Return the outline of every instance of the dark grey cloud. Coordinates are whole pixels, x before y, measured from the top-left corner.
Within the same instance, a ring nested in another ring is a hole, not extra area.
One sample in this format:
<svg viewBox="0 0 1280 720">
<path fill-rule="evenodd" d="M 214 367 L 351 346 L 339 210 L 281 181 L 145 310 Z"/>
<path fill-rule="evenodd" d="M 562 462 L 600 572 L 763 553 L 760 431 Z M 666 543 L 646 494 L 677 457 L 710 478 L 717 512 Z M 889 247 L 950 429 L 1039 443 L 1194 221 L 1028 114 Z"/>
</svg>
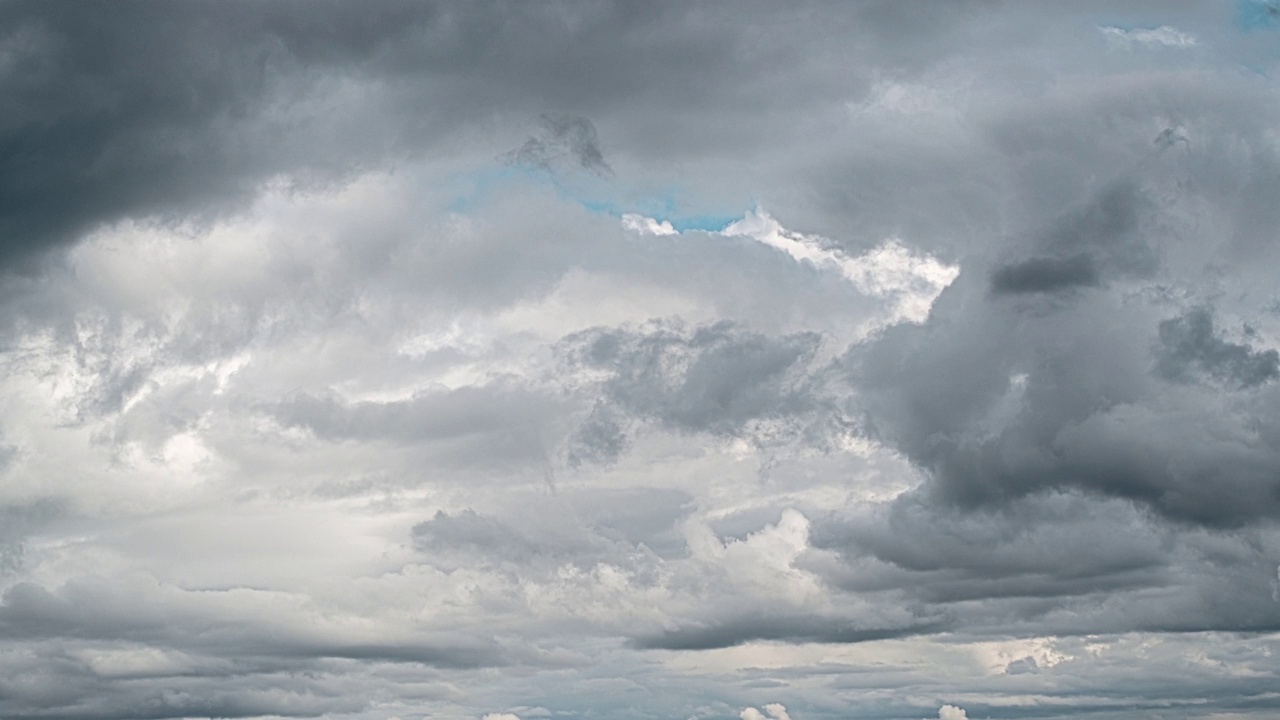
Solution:
<svg viewBox="0 0 1280 720">
<path fill-rule="evenodd" d="M 1149 213 L 1149 202 L 1132 183 L 1118 183 L 1104 190 L 1078 210 L 1057 221 L 1039 237 L 1027 244 L 1050 251 L 1052 255 L 1031 258 L 998 266 L 991 275 L 992 293 L 1011 295 L 1060 292 L 1066 290 L 1099 286 L 1104 278 L 1129 275 L 1148 275 L 1154 271 L 1158 258 L 1149 241 L 1142 237 L 1140 224 Z"/>
<path fill-rule="evenodd" d="M 1016 294 L 1060 291 L 1077 287 L 1089 287 L 1097 285 L 1100 281 L 1099 274 L 1092 258 L 1087 255 L 1081 254 L 1062 258 L 1035 258 L 997 268 L 991 279 L 992 291 L 998 294 Z"/>
<path fill-rule="evenodd" d="M 411 639 L 386 639 L 374 642 L 325 637 L 324 631 L 282 625 L 272 628 L 254 626 L 258 623 L 235 616 L 236 592 L 227 590 L 225 607 L 202 605 L 199 596 L 171 588 L 169 604 L 149 588 L 113 588 L 98 580 L 71 583 L 54 591 L 27 581 L 8 587 L 0 601 L 0 634 L 12 641 L 56 638 L 93 641 L 127 641 L 236 656 L 243 655 L 282 658 L 338 658 L 416 663 L 454 667 L 490 666 L 504 663 L 500 649 L 483 636 L 450 641 L 445 632 L 416 642 Z"/>
<path fill-rule="evenodd" d="M 1106 187 L 1085 203 L 1084 207 L 1069 214 L 1051 225 L 1042 242 L 1051 248 L 1067 252 L 1079 250 L 1091 251 L 1100 254 L 1106 264 L 1123 273 L 1149 273 L 1154 270 L 1157 257 L 1152 249 L 1153 239 L 1144 236 L 1143 231 L 1149 228 L 1150 218 L 1156 208 L 1135 182 L 1117 182 Z"/>
<path fill-rule="evenodd" d="M 1156 363 L 1143 357 L 1141 339 L 1116 335 L 1121 329 L 1101 327 L 1087 339 L 1076 330 L 1073 341 L 1087 344 L 1067 352 L 1064 345 L 1036 360 L 1019 358 L 1019 352 L 1048 350 L 1055 345 L 1024 345 L 1031 337 L 1048 337 L 1064 328 L 1060 322 L 1044 322 L 1042 331 L 1019 332 L 1010 327 L 988 337 L 936 338 L 930 351 L 937 359 L 907 358 L 906 338 L 889 336 L 862 367 L 862 386 L 873 387 L 872 425 L 931 475 L 931 489 L 941 501 L 968 507 L 995 505 L 1030 494 L 1072 488 L 1135 500 L 1169 518 L 1214 526 L 1237 526 L 1276 517 L 1280 505 L 1274 470 L 1279 456 L 1272 436 L 1257 425 L 1273 413 L 1274 395 L 1267 389 L 1258 398 L 1215 396 L 1213 390 L 1189 395 L 1167 391 L 1145 371 Z M 964 386 L 927 383 L 919 373 L 946 372 L 969 379 Z M 892 406 L 879 405 L 885 388 L 905 381 L 911 385 L 899 385 Z M 1239 442 L 1221 442 L 1213 434 L 1237 435 Z M 1167 410 L 1159 409 L 1167 400 L 1175 403 Z"/>
<path fill-rule="evenodd" d="M 6 262 L 70 239 L 100 223 L 126 218 L 189 219 L 214 216 L 248 200 L 266 179 L 285 172 L 300 183 L 327 183 L 420 148 L 423 124 L 442 132 L 429 118 L 444 116 L 436 102 L 458 106 L 451 78 L 469 75 L 484 49 L 465 40 L 499 27 L 487 13 L 472 13 L 426 3 L 384 3 L 368 13 L 338 4 L 244 3 L 181 7 L 134 1 L 112 9 L 15 2 L 3 7 L 8 57 L 3 78 L 6 122 L 1 137 L 0 225 Z M 342 93 L 370 81 L 398 82 L 408 75 L 420 78 L 412 103 L 396 108 L 383 96 L 372 100 Z M 481 101 L 455 113 L 464 119 L 492 104 Z M 532 11 L 528 21 L 555 23 L 549 12 Z"/>
<path fill-rule="evenodd" d="M 20 708 L 6 716 L 19 720 L 51 718 L 66 718 L 70 720 L 105 720 L 123 715 L 141 720 L 161 720 L 189 717 L 245 718 L 268 716 L 293 717 L 313 717 L 329 708 L 337 706 L 349 710 L 357 710 L 362 706 L 321 694 L 299 697 L 276 691 L 219 691 L 213 688 L 194 686 L 187 689 L 199 694 L 183 695 L 163 691 L 129 698 L 123 702 L 118 697 L 110 699 L 83 697 L 79 703 L 61 703 L 62 698 L 46 699 L 46 710 L 31 712 Z"/>
<path fill-rule="evenodd" d="M 9 586 L 0 602 L 0 633 L 13 653 L 5 659 L 6 677 L 0 681 L 0 711 L 7 717 L 146 718 L 282 716 L 311 718 L 326 712 L 360 712 L 370 701 L 355 691 L 361 669 L 401 665 L 417 667 L 424 681 L 441 669 L 465 669 L 505 664 L 507 650 L 482 633 L 470 637 L 451 628 L 432 633 L 404 633 L 394 638 L 359 638 L 323 621 L 298 623 L 285 617 L 269 618 L 247 598 L 255 591 L 245 588 L 195 591 L 135 582 L 128 588 L 99 578 L 73 581 L 53 590 L 27 581 Z M 420 692 L 427 697 L 441 693 L 426 686 Z"/>
<path fill-rule="evenodd" d="M 1102 502 L 1076 493 L 1027 498 L 998 509 L 958 515 L 914 493 L 854 517 L 826 518 L 815 523 L 812 542 L 817 548 L 835 551 L 841 559 L 836 565 L 814 564 L 835 585 L 855 593 L 900 594 L 920 608 L 945 615 L 958 632 L 982 632 L 978 628 L 1036 626 L 1045 632 L 1079 635 L 1113 632 L 1269 632 L 1280 620 L 1280 607 L 1275 600 L 1275 573 L 1279 548 L 1273 531 L 1242 535 L 1179 531 L 1121 501 Z"/>
<path fill-rule="evenodd" d="M 1180 316 L 1162 321 L 1157 329 L 1160 345 L 1156 362 L 1157 371 L 1168 380 L 1187 382 L 1201 374 L 1234 388 L 1248 389 L 1276 379 L 1280 374 L 1280 353 L 1273 349 L 1255 350 L 1247 344 L 1234 343 L 1223 339 L 1215 333 L 1213 318 L 1209 308 L 1195 308 Z"/>
<path fill-rule="evenodd" d="M 1175 128 L 1164 128 L 1154 140 L 1153 143 L 1162 150 L 1170 148 L 1181 142 L 1186 149 L 1190 150 L 1190 140 L 1185 135 Z"/>
<path fill-rule="evenodd" d="M 612 171 L 602 151 L 596 129 L 589 119 L 579 116 L 546 114 L 541 117 L 539 131 L 531 136 L 518 148 L 502 156 L 507 162 L 549 170 L 557 169 L 566 164 L 601 175 L 610 175 Z"/>
<path fill-rule="evenodd" d="M 1007 596 L 1060 597 L 1121 589 L 1136 589 L 1166 582 L 1169 536 L 1120 503 L 1096 503 L 1083 497 L 1059 496 L 1023 501 L 1007 509 L 956 515 L 939 510 L 913 494 L 854 521 L 821 520 L 814 526 L 813 546 L 845 550 L 857 556 L 869 557 L 917 577 L 934 603 Z M 854 591 L 881 591 L 909 586 L 913 582 L 876 571 L 847 577 L 847 588 Z"/>
<path fill-rule="evenodd" d="M 181 219 L 208 218 L 244 204 L 266 179 L 286 174 L 301 185 L 340 182 L 352 173 L 417 154 L 455 135 L 461 126 L 503 113 L 544 117 L 544 132 L 516 154 L 540 165 L 564 150 L 581 166 L 600 172 L 608 167 L 586 114 L 629 112 L 648 102 L 672 110 L 668 118 L 642 117 L 640 142 L 653 147 L 664 135 L 673 149 L 709 136 L 694 122 L 712 103 L 744 108 L 786 85 L 777 73 L 761 74 L 781 54 L 796 61 L 816 47 L 784 32 L 748 42 L 737 26 L 754 22 L 728 8 L 700 11 L 677 4 L 600 3 L 547 6 L 500 2 L 477 6 L 386 1 L 367 11 L 336 3 L 231 3 L 185 6 L 133 1 L 111 9 L 15 1 L 4 6 L 6 61 L 2 83 L 6 119 L 0 139 L 0 233 L 7 264 L 104 223 L 127 218 Z M 901 17 L 878 7 L 845 9 L 823 24 L 757 6 L 774 19 L 834 38 L 867 24 L 903 25 Z M 940 18 L 908 22 L 901 33 L 925 37 L 948 21 Z"/>
<path fill-rule="evenodd" d="M 236 663 L 200 661 L 178 665 L 158 674 L 101 672 L 91 661 L 86 662 L 84 648 L 65 647 L 55 650 L 20 645 L 20 653 L 31 660 L 37 660 L 49 671 L 40 678 L 28 673 L 39 664 L 14 664 L 5 668 L 16 675 L 0 680 L 0 704 L 6 717 L 35 718 L 80 718 L 91 720 L 125 717 L 153 718 L 212 717 L 314 717 L 328 711 L 355 713 L 367 707 L 367 702 L 350 692 L 355 687 L 342 678 L 353 670 L 349 661 L 315 661 L 302 665 L 284 665 L 245 657 Z M 123 649 L 124 653 L 141 650 L 134 647 Z M 283 682 L 295 672 L 292 683 Z"/>
<path fill-rule="evenodd" d="M 581 459 L 614 460 L 626 445 L 626 422 L 651 422 L 662 428 L 684 433 L 702 433 L 767 442 L 770 435 L 802 435 L 821 443 L 833 417 L 809 387 L 814 381 L 809 366 L 822 339 L 817 333 L 800 333 L 774 338 L 725 322 L 689 329 L 677 325 L 638 329 L 591 329 L 563 339 L 558 350 L 571 366 L 607 374 L 601 385 L 602 398 L 575 436 L 574 456 Z"/>
<path fill-rule="evenodd" d="M 782 616 L 748 617 L 704 627 L 675 629 L 656 636 L 634 640 L 634 646 L 645 649 L 678 650 L 704 650 L 730 647 L 754 641 L 776 641 L 850 644 L 909 637 L 942 632 L 949 628 L 944 622 L 932 622 L 900 627 L 860 627 L 845 620 L 805 614 L 790 617 Z"/>
<path fill-rule="evenodd" d="M 3 77 L 7 121 L 1 139 L 0 225 L 7 262 L 85 231 L 95 224 L 132 216 L 166 216 L 171 218 L 217 211 L 219 201 L 245 200 L 267 173 L 302 166 L 297 146 L 285 148 L 274 139 L 287 136 L 289 119 L 270 117 L 270 99 L 290 77 L 288 45 L 269 32 L 267 18 L 281 10 L 240 5 L 181 9 L 154 3 L 128 3 L 106 13 L 104 8 L 8 2 L 3 10 L 7 44 L 13 57 Z M 314 156 L 320 164 L 327 159 L 323 151 Z"/>
<path fill-rule="evenodd" d="M 1009 633 L 1204 632 L 1269 633 L 1277 623 L 1275 522 L 1278 512 L 1280 455 L 1269 427 L 1276 416 L 1274 339 L 1258 329 L 1268 297 L 1230 247 L 1246 237 L 1260 240 L 1259 218 L 1270 216 L 1270 206 L 1248 187 L 1275 160 L 1269 147 L 1218 164 L 1201 152 L 1197 136 L 1212 144 L 1215 134 L 1193 134 L 1178 153 L 1138 149 L 1114 162 L 1092 161 L 1089 166 L 1114 179 L 1078 184 L 1094 188 L 1061 209 L 1045 206 L 1026 216 L 1027 227 L 990 242 L 935 303 L 929 320 L 918 326 L 899 325 L 852 347 L 843 361 L 873 436 L 903 453 L 927 478 L 922 486 L 870 511 L 815 519 L 812 544 L 839 557 L 833 564 L 819 552 L 805 561 L 834 585 L 858 594 L 877 593 L 944 614 L 960 633 L 1000 628 Z M 1046 669 L 1014 657 L 1007 666 L 1031 676 Z M 1238 179 L 1225 190 L 1203 180 L 1209 176 Z M 1238 318 L 1244 330 L 1233 335 L 1223 316 Z"/>
<path fill-rule="evenodd" d="M 1030 494 L 1075 489 L 1136 501 L 1170 519 L 1226 528 L 1274 519 L 1280 506 L 1275 476 L 1278 449 L 1265 427 L 1275 411 L 1275 395 L 1266 383 L 1276 373 L 1273 351 L 1225 341 L 1216 335 L 1207 310 L 1172 319 L 1162 305 L 1170 300 L 1158 258 L 1184 265 L 1178 272 L 1205 272 L 1184 266 L 1205 227 L 1182 216 L 1179 205 L 1203 202 L 1199 188 L 1183 183 L 1171 190 L 1153 176 L 1109 186 L 1079 209 L 1046 223 L 1030 246 L 1082 252 L 1065 260 L 1034 260 L 996 267 L 984 294 L 975 268 L 967 268 L 954 285 L 940 296 L 928 321 L 920 326 L 900 325 L 850 352 L 848 362 L 874 431 L 928 472 L 937 500 L 965 507 L 998 506 Z M 1009 296 L 1060 289 L 1094 281 L 1083 272 L 1094 261 L 1101 279 L 1116 285 L 1043 303 L 1012 300 Z M 1179 391 L 1164 381 L 1184 382 L 1200 377 L 1213 380 L 1213 388 Z M 1153 283 L 1146 291 L 1134 292 L 1134 283 Z M 1155 253 L 1160 238 L 1172 238 Z"/>
</svg>

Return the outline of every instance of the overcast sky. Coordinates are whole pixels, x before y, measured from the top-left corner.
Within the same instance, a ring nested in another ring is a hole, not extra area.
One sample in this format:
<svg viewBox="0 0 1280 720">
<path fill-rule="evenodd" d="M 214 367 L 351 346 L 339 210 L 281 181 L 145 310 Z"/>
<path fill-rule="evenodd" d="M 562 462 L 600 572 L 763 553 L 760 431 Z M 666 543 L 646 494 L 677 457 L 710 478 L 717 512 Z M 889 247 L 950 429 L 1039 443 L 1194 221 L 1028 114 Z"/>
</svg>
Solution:
<svg viewBox="0 0 1280 720">
<path fill-rule="evenodd" d="M 1057 718 L 1243 720 L 1280 714 L 1280 4 L 1274 1 L 870 2 L 2 2 L 0 6 L 0 718 L 94 720 L 191 718 L 761 720 Z"/>
</svg>

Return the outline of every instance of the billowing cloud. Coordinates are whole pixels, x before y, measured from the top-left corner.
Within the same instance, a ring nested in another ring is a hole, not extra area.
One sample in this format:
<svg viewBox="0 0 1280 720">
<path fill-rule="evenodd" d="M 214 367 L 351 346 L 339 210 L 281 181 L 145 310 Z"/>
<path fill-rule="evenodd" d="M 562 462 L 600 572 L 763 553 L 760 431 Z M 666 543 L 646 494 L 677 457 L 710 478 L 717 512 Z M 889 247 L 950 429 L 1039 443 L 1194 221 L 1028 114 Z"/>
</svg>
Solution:
<svg viewBox="0 0 1280 720">
<path fill-rule="evenodd" d="M 1050 221 L 1031 244 L 1084 250 L 1058 259 L 1039 258 L 998 265 L 986 293 L 968 272 L 939 297 L 929 320 L 923 326 L 897 325 L 875 341 L 851 349 L 848 361 L 878 436 L 902 450 L 932 476 L 931 490 L 940 501 L 972 507 L 996 505 L 1031 494 L 1075 489 L 1137 501 L 1167 517 L 1214 526 L 1236 526 L 1275 517 L 1275 485 L 1262 468 L 1273 466 L 1274 445 L 1262 429 L 1272 412 L 1274 350 L 1249 344 L 1254 334 L 1236 342 L 1221 338 L 1210 307 L 1201 303 L 1180 311 L 1166 294 L 1174 277 L 1204 271 L 1200 257 L 1181 249 L 1197 237 L 1176 212 L 1176 203 L 1195 201 L 1184 194 L 1170 196 L 1163 210 L 1152 205 L 1151 192 L 1129 183 L 1089 201 L 1084 210 Z M 1152 249 L 1157 221 L 1171 234 L 1159 256 Z M 1205 291 L 1190 283 L 1179 286 L 1185 298 Z"/>
<path fill-rule="evenodd" d="M 798 262 L 837 271 L 863 293 L 875 297 L 892 299 L 894 312 L 888 323 L 904 319 L 916 322 L 924 320 L 934 299 L 958 275 L 958 268 L 947 265 L 930 256 L 914 254 L 892 238 L 860 256 L 850 257 L 823 239 L 787 230 L 763 210 L 758 209 L 726 227 L 723 232 L 730 235 L 745 235 L 784 252 Z"/>
<path fill-rule="evenodd" d="M 744 709 L 739 716 L 742 720 L 767 720 L 771 718 L 774 720 L 790 720 L 790 715 L 782 704 L 774 703 L 763 705 L 763 714 L 760 709 L 749 707 Z"/>
</svg>

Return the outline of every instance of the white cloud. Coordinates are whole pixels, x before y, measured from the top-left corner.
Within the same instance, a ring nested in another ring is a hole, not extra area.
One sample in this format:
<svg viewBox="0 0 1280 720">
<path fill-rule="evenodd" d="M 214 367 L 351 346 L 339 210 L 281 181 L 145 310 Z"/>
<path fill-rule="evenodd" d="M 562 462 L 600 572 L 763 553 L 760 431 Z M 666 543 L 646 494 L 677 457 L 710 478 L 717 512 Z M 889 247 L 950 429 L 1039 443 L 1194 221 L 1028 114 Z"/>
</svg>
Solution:
<svg viewBox="0 0 1280 720">
<path fill-rule="evenodd" d="M 861 255 L 850 256 L 823 238 L 807 235 L 786 229 L 763 209 L 756 209 L 724 229 L 724 235 L 744 235 L 782 251 L 798 262 L 839 272 L 861 292 L 871 296 L 890 300 L 894 308 L 888 322 L 900 320 L 923 322 L 936 296 L 956 278 L 960 270 L 958 266 L 947 265 L 928 255 L 911 251 L 896 239 L 888 239 Z"/>
<path fill-rule="evenodd" d="M 653 218 L 631 213 L 623 215 L 621 220 L 624 227 L 631 231 L 656 235 L 673 235 L 679 233 L 669 221 L 665 220 L 660 222 Z"/>
<path fill-rule="evenodd" d="M 741 720 L 786 720 L 790 720 L 790 716 L 785 708 L 782 704 L 774 703 L 763 705 L 763 713 L 758 709 L 754 707 L 748 707 L 741 711 L 739 715 Z"/>
<path fill-rule="evenodd" d="M 936 298 L 959 274 L 960 266 L 947 264 L 928 254 L 911 248 L 899 238 L 887 238 L 866 251 L 852 255 L 827 238 L 797 232 L 786 228 L 763 208 L 756 208 L 712 235 L 748 238 L 773 249 L 794 263 L 793 268 L 814 269 L 840 278 L 869 301 L 869 307 L 857 313 L 858 322 L 850 326 L 848 314 L 823 329 L 845 339 L 851 327 L 857 335 L 898 322 L 923 322 Z M 629 231 L 658 237 L 683 235 L 669 222 L 634 214 L 622 216 L 621 224 Z M 747 317 L 755 324 L 765 319 L 758 313 Z M 785 268 L 773 265 L 770 271 L 785 276 Z M 809 313 L 810 322 L 819 323 L 819 314 Z M 712 286 L 708 290 L 723 293 L 727 288 Z"/>
<path fill-rule="evenodd" d="M 1170 26 L 1163 26 L 1147 29 L 1124 29 L 1112 26 L 1105 26 L 1098 29 L 1114 44 L 1130 47 L 1137 45 L 1149 47 L 1159 46 L 1185 48 L 1194 46 L 1198 44 L 1197 38 L 1193 35 L 1179 30 Z"/>
<path fill-rule="evenodd" d="M 941 707 L 938 712 L 938 720 L 967 720 L 967 713 L 964 709 L 957 706 L 946 704 Z"/>
</svg>

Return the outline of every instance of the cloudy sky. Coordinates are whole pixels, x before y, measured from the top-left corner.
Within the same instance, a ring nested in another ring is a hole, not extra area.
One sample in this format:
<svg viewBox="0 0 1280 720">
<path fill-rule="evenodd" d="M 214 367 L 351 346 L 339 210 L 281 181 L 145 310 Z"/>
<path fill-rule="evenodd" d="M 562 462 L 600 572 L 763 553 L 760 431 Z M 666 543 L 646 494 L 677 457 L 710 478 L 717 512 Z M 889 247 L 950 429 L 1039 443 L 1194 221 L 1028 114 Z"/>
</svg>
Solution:
<svg viewBox="0 0 1280 720">
<path fill-rule="evenodd" d="M 1280 713 L 1280 8 L 1273 0 L 1087 2 L 498 2 L 0 3 L 0 718 L 165 718 L 875 720 L 1071 718 L 1242 720 Z"/>
</svg>

